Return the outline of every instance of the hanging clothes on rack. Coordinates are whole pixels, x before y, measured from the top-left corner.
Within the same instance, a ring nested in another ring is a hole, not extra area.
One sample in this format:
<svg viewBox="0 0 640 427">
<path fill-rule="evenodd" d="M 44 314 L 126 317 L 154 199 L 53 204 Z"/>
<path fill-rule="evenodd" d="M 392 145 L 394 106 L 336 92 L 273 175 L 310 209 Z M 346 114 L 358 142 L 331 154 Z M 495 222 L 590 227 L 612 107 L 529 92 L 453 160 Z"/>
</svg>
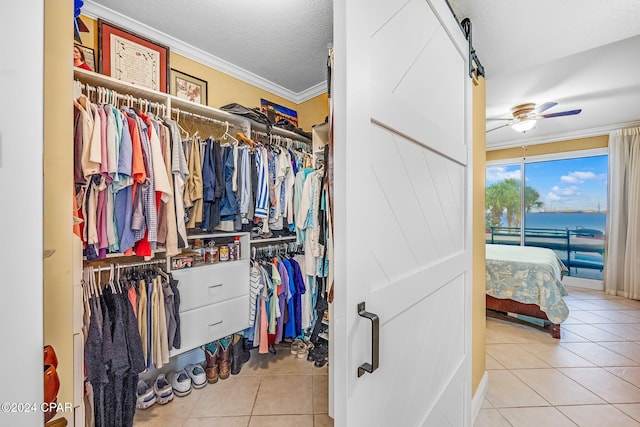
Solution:
<svg viewBox="0 0 640 427">
<path fill-rule="evenodd" d="M 168 152 L 162 145 L 162 139 L 170 136 L 169 130 L 149 111 L 135 110 L 129 106 L 118 107 L 109 103 L 124 100 L 123 96 L 112 94 L 107 90 L 84 85 L 85 93 L 74 101 L 74 175 L 77 210 L 75 215 L 84 222 L 81 235 L 87 259 L 105 258 L 108 253 L 121 253 L 129 255 L 151 256 L 160 243 L 164 247 L 169 227 L 166 221 L 177 222 L 166 211 L 169 201 L 173 194 L 166 167 Z M 95 102 L 90 101 L 90 97 L 95 97 Z"/>
<path fill-rule="evenodd" d="M 178 124 L 170 118 L 165 118 L 165 122 L 169 128 L 171 159 L 171 170 L 173 177 L 174 200 L 177 235 L 177 249 L 187 248 L 188 244 L 185 217 L 184 195 L 186 181 L 188 180 L 190 175 L 187 161 L 186 159 L 181 136 Z M 167 247 L 168 256 L 176 255 L 177 253 Z"/>
<path fill-rule="evenodd" d="M 292 256 L 301 248 L 297 244 L 277 246 L 269 245 L 258 248 L 252 258 L 251 267 L 250 317 L 249 322 L 251 327 L 248 333 L 249 340 L 259 347 L 259 353 L 266 353 L 273 350 L 269 347 L 286 339 L 290 340 L 303 337 L 305 333 L 303 323 L 304 309 L 301 298 L 308 292 L 299 264 Z"/>
<path fill-rule="evenodd" d="M 82 278 L 84 299 L 83 332 L 85 336 L 85 363 L 87 390 L 93 391 L 93 398 L 88 402 L 95 426 L 132 426 L 137 395 L 136 390 L 139 374 L 150 368 L 160 368 L 169 361 L 169 350 L 180 346 L 179 292 L 177 281 L 156 266 L 167 261 L 162 259 L 121 266 L 117 264 L 106 267 L 85 267 Z M 100 274 L 109 270 L 109 277 L 103 287 Z"/>
<path fill-rule="evenodd" d="M 93 395 L 93 401 L 84 400 L 90 405 L 89 412 L 94 414 L 93 426 L 132 426 L 135 412 L 136 390 L 139 375 L 145 368 L 140 337 L 137 331 L 134 311 L 119 276 L 114 276 L 114 269 L 112 265 L 108 283 L 103 289 L 100 283 L 96 283 L 93 267 L 85 268 L 83 275 L 83 284 L 85 307 L 85 324 L 83 329 L 87 331 L 87 338 L 85 344 L 85 367 L 87 380 L 90 384 Z"/>
</svg>

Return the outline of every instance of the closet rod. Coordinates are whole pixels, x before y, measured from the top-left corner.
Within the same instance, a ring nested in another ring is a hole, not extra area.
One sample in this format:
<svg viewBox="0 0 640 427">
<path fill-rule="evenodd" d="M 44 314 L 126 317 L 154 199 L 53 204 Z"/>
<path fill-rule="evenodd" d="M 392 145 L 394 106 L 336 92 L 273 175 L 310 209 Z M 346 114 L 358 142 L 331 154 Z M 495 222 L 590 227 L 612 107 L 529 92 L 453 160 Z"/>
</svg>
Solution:
<svg viewBox="0 0 640 427">
<path fill-rule="evenodd" d="M 122 264 L 118 263 L 112 264 L 117 267 L 126 268 L 130 268 L 142 266 L 162 264 L 166 264 L 167 259 L 158 259 L 156 260 L 152 260 L 140 262 Z M 105 271 L 109 271 L 111 269 L 111 265 L 107 266 L 91 267 L 84 267 L 87 268 L 93 268 L 94 273 Z"/>
<path fill-rule="evenodd" d="M 144 104 L 148 108 L 156 107 L 163 110 L 163 116 L 166 109 L 166 105 L 162 103 L 151 101 L 147 99 L 117 92 L 117 91 L 99 86 L 92 86 L 88 84 L 81 82 L 77 80 L 81 89 L 87 92 L 94 92 L 98 95 L 98 90 L 103 90 L 105 98 L 110 101 L 114 98 L 117 100 L 124 101 L 128 103 Z"/>
<path fill-rule="evenodd" d="M 252 130 L 255 135 L 267 138 L 271 140 L 275 139 L 279 140 L 284 140 L 284 142 L 291 142 L 291 144 L 295 144 L 296 148 L 306 150 L 310 153 L 311 151 L 311 142 L 308 142 L 301 140 L 289 137 L 290 136 L 285 136 L 274 134 L 269 134 L 260 131 Z"/>
<path fill-rule="evenodd" d="M 311 144 L 311 140 L 303 136 L 287 130 L 278 128 L 279 127 L 271 126 L 271 135 L 275 135 L 283 138 L 287 138 L 301 143 L 307 144 Z M 262 130 L 253 130 L 258 134 L 267 137 L 270 135 Z"/>
<path fill-rule="evenodd" d="M 222 121 L 217 119 L 205 116 L 195 113 L 177 108 L 171 108 L 171 111 L 179 116 L 182 115 L 186 115 L 205 121 L 209 121 L 219 125 L 232 127 L 238 130 L 243 130 L 243 128 L 235 123 L 226 121 Z"/>
<path fill-rule="evenodd" d="M 282 253 L 297 253 L 304 246 L 295 242 L 287 242 L 289 243 L 271 244 L 267 245 L 258 247 L 252 247 L 251 250 L 252 258 L 255 259 L 257 255 L 266 255 L 270 256 L 275 255 Z"/>
</svg>

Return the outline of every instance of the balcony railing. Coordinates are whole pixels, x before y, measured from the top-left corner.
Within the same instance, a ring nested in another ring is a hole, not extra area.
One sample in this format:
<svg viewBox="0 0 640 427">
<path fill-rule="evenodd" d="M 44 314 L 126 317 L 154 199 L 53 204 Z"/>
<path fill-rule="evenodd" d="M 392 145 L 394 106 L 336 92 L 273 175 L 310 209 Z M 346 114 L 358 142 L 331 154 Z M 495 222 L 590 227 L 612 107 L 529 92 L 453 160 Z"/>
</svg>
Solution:
<svg viewBox="0 0 640 427">
<path fill-rule="evenodd" d="M 554 250 L 571 273 L 571 269 L 585 268 L 603 271 L 604 244 L 604 234 L 598 230 L 579 228 L 574 230 L 562 229 L 524 228 L 524 246 L 531 246 L 548 248 Z M 486 242 L 494 244 L 521 245 L 521 228 L 495 227 L 488 227 L 486 231 Z"/>
</svg>

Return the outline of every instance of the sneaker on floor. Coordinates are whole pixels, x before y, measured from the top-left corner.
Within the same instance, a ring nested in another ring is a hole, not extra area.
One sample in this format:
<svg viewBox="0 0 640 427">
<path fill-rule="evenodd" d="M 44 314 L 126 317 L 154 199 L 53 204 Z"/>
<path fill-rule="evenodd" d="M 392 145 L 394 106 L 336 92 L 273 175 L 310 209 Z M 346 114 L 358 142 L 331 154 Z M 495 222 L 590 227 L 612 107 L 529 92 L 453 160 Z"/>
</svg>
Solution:
<svg viewBox="0 0 640 427">
<path fill-rule="evenodd" d="M 173 400 L 174 396 L 171 384 L 167 380 L 164 374 L 160 374 L 156 379 L 154 383 L 154 391 L 156 395 L 156 399 L 157 403 L 161 404 L 165 404 Z"/>
<path fill-rule="evenodd" d="M 198 364 L 191 364 L 186 366 L 185 370 L 191 379 L 192 386 L 197 389 L 201 389 L 207 385 L 206 373 L 204 369 Z"/>
<path fill-rule="evenodd" d="M 137 391 L 136 409 L 146 409 L 150 407 L 156 403 L 156 395 L 153 388 L 147 386 L 147 385 L 143 380 L 138 380 Z"/>
<path fill-rule="evenodd" d="M 192 384 L 191 379 L 188 375 L 184 369 L 176 372 L 170 372 L 167 377 L 168 382 L 172 385 L 173 393 L 179 397 L 183 397 L 189 395 L 192 389 Z"/>
</svg>

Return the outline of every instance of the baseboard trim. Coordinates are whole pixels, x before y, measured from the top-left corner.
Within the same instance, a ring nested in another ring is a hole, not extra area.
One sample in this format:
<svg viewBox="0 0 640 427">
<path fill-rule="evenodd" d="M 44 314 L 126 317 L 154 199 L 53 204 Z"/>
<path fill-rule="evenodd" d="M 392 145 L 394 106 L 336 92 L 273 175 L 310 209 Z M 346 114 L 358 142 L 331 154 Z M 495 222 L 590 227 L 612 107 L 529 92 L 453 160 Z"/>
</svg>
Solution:
<svg viewBox="0 0 640 427">
<path fill-rule="evenodd" d="M 483 403 L 488 391 L 488 371 L 485 372 L 472 399 L 472 418 L 474 424 L 479 413 Z"/>
<path fill-rule="evenodd" d="M 563 279 L 563 285 L 569 286 L 577 288 L 593 290 L 602 291 L 604 290 L 603 281 L 601 280 L 578 278 L 571 276 L 565 276 Z"/>
</svg>

